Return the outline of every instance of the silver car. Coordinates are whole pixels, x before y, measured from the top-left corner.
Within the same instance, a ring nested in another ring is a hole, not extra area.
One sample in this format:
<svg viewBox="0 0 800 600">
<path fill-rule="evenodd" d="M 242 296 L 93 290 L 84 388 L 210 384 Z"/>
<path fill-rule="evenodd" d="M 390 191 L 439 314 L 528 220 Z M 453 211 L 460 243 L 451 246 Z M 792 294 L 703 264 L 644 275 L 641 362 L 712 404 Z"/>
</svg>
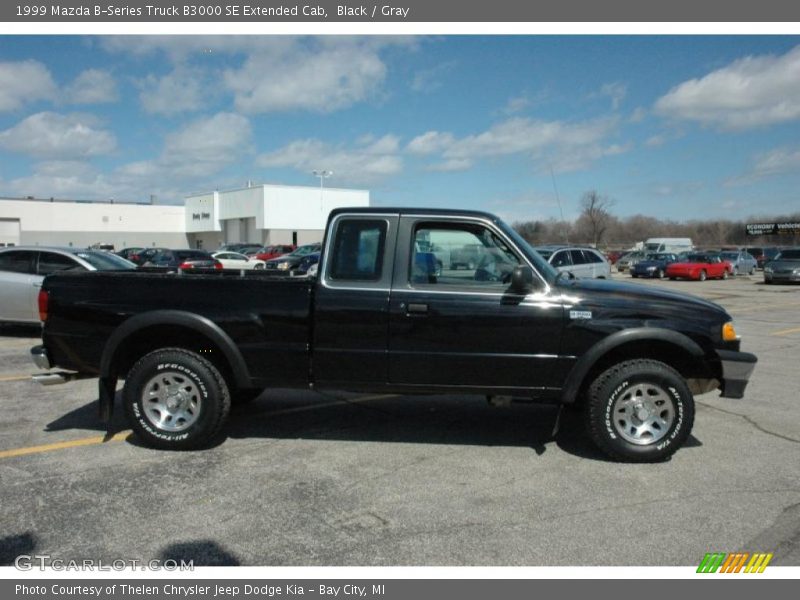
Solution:
<svg viewBox="0 0 800 600">
<path fill-rule="evenodd" d="M 570 273 L 577 278 L 594 278 L 607 279 L 611 278 L 611 265 L 602 254 L 593 248 L 581 247 L 540 246 L 534 249 L 557 270 Z"/>
<path fill-rule="evenodd" d="M 118 256 L 104 251 L 75 248 L 65 248 L 30 246 L 19 246 L 0 249 L 0 322 L 31 323 L 39 323 L 38 304 L 38 293 L 45 276 L 55 272 L 67 270 L 134 270 L 136 265 Z"/>
<path fill-rule="evenodd" d="M 748 251 L 724 251 L 720 253 L 720 257 L 731 264 L 733 275 L 740 275 L 744 274 L 753 275 L 757 267 L 757 260 Z"/>
</svg>

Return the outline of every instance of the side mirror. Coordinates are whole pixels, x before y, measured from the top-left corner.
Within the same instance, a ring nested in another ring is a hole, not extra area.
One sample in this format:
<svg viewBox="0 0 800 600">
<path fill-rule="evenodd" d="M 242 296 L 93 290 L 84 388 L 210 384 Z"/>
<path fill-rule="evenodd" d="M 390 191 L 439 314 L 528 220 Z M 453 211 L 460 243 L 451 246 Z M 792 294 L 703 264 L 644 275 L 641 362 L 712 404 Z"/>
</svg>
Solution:
<svg viewBox="0 0 800 600">
<path fill-rule="evenodd" d="M 534 286 L 534 275 L 532 270 L 529 266 L 521 265 L 514 268 L 511 278 L 511 290 L 520 294 L 526 294 L 533 290 Z"/>
</svg>

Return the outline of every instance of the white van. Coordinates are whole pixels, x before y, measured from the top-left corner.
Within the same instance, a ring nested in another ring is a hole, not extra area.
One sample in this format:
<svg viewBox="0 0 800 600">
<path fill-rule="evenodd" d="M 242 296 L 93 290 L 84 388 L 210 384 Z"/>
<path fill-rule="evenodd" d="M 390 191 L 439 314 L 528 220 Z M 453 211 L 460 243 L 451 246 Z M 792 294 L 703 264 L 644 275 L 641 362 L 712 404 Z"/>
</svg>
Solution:
<svg viewBox="0 0 800 600">
<path fill-rule="evenodd" d="M 643 249 L 645 253 L 678 253 L 691 251 L 694 247 L 691 238 L 650 238 L 645 241 Z"/>
</svg>

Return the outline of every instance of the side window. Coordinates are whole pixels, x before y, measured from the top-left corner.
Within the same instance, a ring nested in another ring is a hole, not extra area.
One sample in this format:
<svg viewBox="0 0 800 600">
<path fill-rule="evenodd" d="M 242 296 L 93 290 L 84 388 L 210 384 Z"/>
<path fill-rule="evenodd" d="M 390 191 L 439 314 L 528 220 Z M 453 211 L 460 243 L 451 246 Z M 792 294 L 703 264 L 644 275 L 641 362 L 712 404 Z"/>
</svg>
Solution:
<svg viewBox="0 0 800 600">
<path fill-rule="evenodd" d="M 590 263 L 600 263 L 604 262 L 601 256 L 600 257 L 597 253 L 590 250 L 582 250 L 585 260 L 585 262 Z"/>
<path fill-rule="evenodd" d="M 67 270 L 85 270 L 85 268 L 72 258 L 64 255 L 50 252 L 39 252 L 38 274 L 44 276 L 55 272 Z"/>
<path fill-rule="evenodd" d="M 570 251 L 570 255 L 573 265 L 579 265 L 584 264 L 589 262 L 584 256 L 583 251 L 575 249 Z"/>
<path fill-rule="evenodd" d="M 514 269 L 520 262 L 518 258 L 508 247 L 503 240 L 481 225 L 466 223 L 419 223 L 415 228 L 411 253 L 409 280 L 413 286 L 432 284 L 464 287 L 495 288 L 499 291 L 506 289 Z"/>
<path fill-rule="evenodd" d="M 14 272 L 16 273 L 33 274 L 35 271 L 34 255 L 36 254 L 32 251 L 20 250 L 0 253 L 0 271 Z"/>
<path fill-rule="evenodd" d="M 379 220 L 345 219 L 340 221 L 337 227 L 333 244 L 329 274 L 331 280 L 377 281 L 381 279 L 385 241 L 387 230 L 387 222 Z"/>
<path fill-rule="evenodd" d="M 557 251 L 550 262 L 553 267 L 560 267 L 571 266 L 570 256 L 568 251 Z"/>
</svg>

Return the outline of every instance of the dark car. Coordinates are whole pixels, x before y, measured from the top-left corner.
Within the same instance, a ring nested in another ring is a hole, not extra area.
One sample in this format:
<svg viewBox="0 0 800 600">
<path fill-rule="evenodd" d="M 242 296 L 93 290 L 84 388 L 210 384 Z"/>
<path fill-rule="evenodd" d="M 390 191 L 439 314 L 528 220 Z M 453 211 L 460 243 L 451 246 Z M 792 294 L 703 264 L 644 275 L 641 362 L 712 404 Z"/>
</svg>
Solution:
<svg viewBox="0 0 800 600">
<path fill-rule="evenodd" d="M 789 248 L 781 251 L 775 258 L 764 265 L 764 280 L 766 284 L 770 284 L 778 282 L 800 282 L 800 248 Z"/>
<path fill-rule="evenodd" d="M 296 274 L 308 274 L 312 266 L 319 263 L 321 252 L 314 252 L 305 256 L 301 261 L 295 271 Z"/>
<path fill-rule="evenodd" d="M 678 256 L 673 253 L 653 253 L 647 255 L 645 259 L 634 264 L 631 270 L 631 276 L 635 278 L 640 277 L 663 278 L 666 272 L 667 266 L 678 261 Z"/>
<path fill-rule="evenodd" d="M 155 255 L 149 262 L 150 266 L 174 269 L 179 269 L 183 271 L 195 269 L 206 269 L 223 270 L 223 265 L 208 252 L 203 250 L 189 249 L 180 249 L 178 250 L 165 250 Z"/>
<path fill-rule="evenodd" d="M 779 254 L 780 250 L 777 246 L 772 246 L 770 247 L 748 247 L 744 249 L 755 258 L 757 262 L 757 268 L 763 269 L 765 264 L 766 263 L 772 260 Z"/>
<path fill-rule="evenodd" d="M 266 262 L 266 270 L 274 273 L 290 275 L 298 274 L 298 269 L 304 258 L 311 254 L 320 252 L 321 248 L 321 243 L 315 243 L 306 245 L 299 247 L 291 253 L 279 257 Z"/>
<path fill-rule="evenodd" d="M 158 254 L 169 250 L 168 248 L 160 247 L 151 247 L 142 249 L 137 253 L 131 254 L 128 260 L 129 260 L 138 266 L 145 266 Z"/>
<path fill-rule="evenodd" d="M 129 261 L 133 262 L 132 257 L 137 255 L 145 249 L 141 247 L 128 247 L 130 248 L 125 248 L 115 253 L 117 255 Z"/>
</svg>

